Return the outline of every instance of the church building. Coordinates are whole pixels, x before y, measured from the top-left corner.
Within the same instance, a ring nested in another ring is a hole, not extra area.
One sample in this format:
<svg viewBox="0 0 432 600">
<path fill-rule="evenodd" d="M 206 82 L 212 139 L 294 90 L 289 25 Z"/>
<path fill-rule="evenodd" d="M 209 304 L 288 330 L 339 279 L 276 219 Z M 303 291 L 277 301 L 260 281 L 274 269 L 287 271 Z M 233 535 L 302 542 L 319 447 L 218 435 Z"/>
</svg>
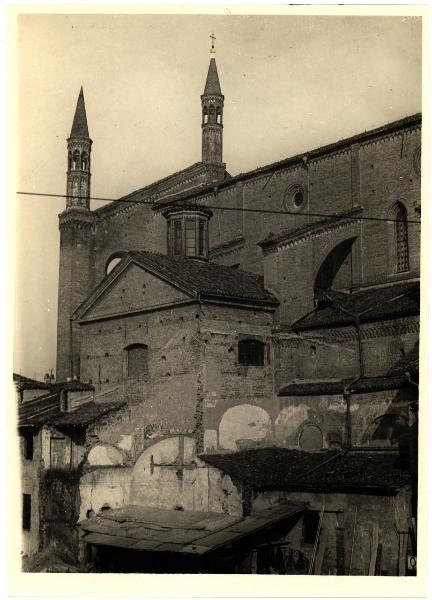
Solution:
<svg viewBox="0 0 432 600">
<path fill-rule="evenodd" d="M 78 560 L 104 571 L 407 575 L 408 556 L 415 556 L 420 249 L 421 113 L 335 142 L 238 175 L 229 174 L 223 159 L 224 98 L 215 59 L 212 53 L 201 102 L 202 160 L 95 210 L 90 210 L 92 147 L 82 87 L 67 144 L 67 194 L 65 210 L 59 215 L 60 240 L 56 388 L 50 390 L 52 411 L 34 421 L 41 400 L 32 398 L 20 421 L 21 433 L 33 427 L 61 433 L 72 444 L 67 460 L 56 459 L 55 468 L 76 472 L 72 489 L 77 499 L 76 521 L 80 540 L 71 536 Z M 67 389 L 81 393 L 75 405 L 64 401 Z M 40 520 L 49 519 L 46 506 L 40 506 Z M 41 464 L 39 476 L 53 467 Z"/>
</svg>

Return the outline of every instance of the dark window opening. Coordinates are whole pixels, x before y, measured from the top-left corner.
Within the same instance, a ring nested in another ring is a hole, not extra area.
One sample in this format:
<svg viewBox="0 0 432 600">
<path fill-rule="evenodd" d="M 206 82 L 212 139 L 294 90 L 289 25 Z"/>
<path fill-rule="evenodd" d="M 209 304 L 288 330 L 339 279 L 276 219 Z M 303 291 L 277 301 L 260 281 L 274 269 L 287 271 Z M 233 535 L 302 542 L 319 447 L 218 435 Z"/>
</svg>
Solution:
<svg viewBox="0 0 432 600">
<path fill-rule="evenodd" d="M 31 527 L 31 495 L 29 494 L 23 494 L 23 509 L 22 516 L 23 526 L 23 530 L 28 531 L 30 531 Z"/>
<path fill-rule="evenodd" d="M 173 245 L 174 251 L 174 255 L 182 255 L 182 224 L 180 220 L 175 220 L 174 222 L 173 220 L 174 232 L 174 241 Z"/>
<path fill-rule="evenodd" d="M 27 460 L 32 460 L 33 458 L 33 453 L 34 449 L 33 442 L 33 435 L 30 433 L 26 433 L 23 438 L 24 450 L 24 458 Z"/>
<path fill-rule="evenodd" d="M 247 365 L 260 366 L 264 365 L 264 353 L 265 347 L 264 343 L 258 340 L 248 339 L 239 342 L 238 347 L 238 356 L 239 364 L 243 365 Z"/>
<path fill-rule="evenodd" d="M 293 197 L 293 202 L 296 208 L 300 208 L 303 203 L 304 197 L 303 198 L 303 193 L 299 190 L 297 191 L 296 191 Z"/>
<path fill-rule="evenodd" d="M 138 378 L 146 376 L 148 373 L 148 347 L 143 344 L 134 344 L 136 345 L 130 346 L 126 349 L 127 355 L 127 378 Z"/>
<path fill-rule="evenodd" d="M 401 204 L 397 204 L 395 211 L 395 231 L 396 253 L 396 272 L 399 273 L 409 271 L 409 258 L 408 237 L 407 214 L 406 209 Z"/>
<path fill-rule="evenodd" d="M 315 542 L 319 524 L 319 514 L 315 511 L 305 511 L 303 519 L 303 543 L 308 544 L 314 544 Z"/>
<path fill-rule="evenodd" d="M 198 254 L 202 257 L 205 253 L 205 244 L 204 240 L 205 230 L 205 226 L 204 222 L 200 221 L 199 223 L 198 238 Z"/>
<path fill-rule="evenodd" d="M 75 170 L 76 169 L 79 167 L 80 155 L 78 151 L 75 151 L 73 154 L 72 168 Z"/>
</svg>

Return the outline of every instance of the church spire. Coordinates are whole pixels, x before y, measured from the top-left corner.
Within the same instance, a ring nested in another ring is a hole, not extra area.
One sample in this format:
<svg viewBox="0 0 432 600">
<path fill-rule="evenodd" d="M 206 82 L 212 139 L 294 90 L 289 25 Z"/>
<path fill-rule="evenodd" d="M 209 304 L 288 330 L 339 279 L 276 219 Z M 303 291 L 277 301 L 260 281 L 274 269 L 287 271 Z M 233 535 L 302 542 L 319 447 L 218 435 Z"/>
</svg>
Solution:
<svg viewBox="0 0 432 600">
<path fill-rule="evenodd" d="M 211 56 L 203 95 L 201 96 L 202 112 L 202 162 L 207 164 L 222 165 L 222 147 L 223 115 L 224 97 L 222 93 L 216 64 L 214 44 L 215 37 L 213 33 L 210 37 L 212 40 L 212 46 L 210 52 Z"/>
<path fill-rule="evenodd" d="M 89 209 L 90 205 L 90 181 L 91 177 L 90 166 L 90 158 L 92 141 L 89 136 L 87 120 L 84 99 L 83 88 L 81 87 L 78 98 L 70 136 L 67 141 L 68 151 L 67 190 L 66 209 L 70 209 L 75 207 Z"/>
<path fill-rule="evenodd" d="M 83 90 L 82 85 L 80 91 L 78 98 L 74 117 L 70 137 L 74 137 L 89 138 L 89 133 L 88 129 L 86 113 Z"/>
</svg>

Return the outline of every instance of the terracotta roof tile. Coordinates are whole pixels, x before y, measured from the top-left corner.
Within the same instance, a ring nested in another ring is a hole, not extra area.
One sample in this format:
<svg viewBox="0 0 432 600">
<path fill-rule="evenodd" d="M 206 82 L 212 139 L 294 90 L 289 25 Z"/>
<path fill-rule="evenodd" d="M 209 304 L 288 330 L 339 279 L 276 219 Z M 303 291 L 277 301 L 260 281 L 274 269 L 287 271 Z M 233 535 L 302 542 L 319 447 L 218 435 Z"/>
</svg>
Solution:
<svg viewBox="0 0 432 600">
<path fill-rule="evenodd" d="M 239 480 L 244 481 L 257 490 L 307 490 L 320 491 L 361 489 L 365 491 L 394 493 L 397 489 L 410 481 L 410 477 L 405 465 L 401 461 L 398 453 L 394 451 L 352 450 L 348 451 L 330 450 L 315 453 L 281 448 L 261 448 L 227 454 L 201 455 L 202 460 Z"/>
<path fill-rule="evenodd" d="M 377 320 L 385 318 L 391 318 L 415 315 L 419 314 L 420 307 L 419 292 L 419 282 L 403 282 L 385 287 L 376 287 L 350 294 L 331 290 L 325 293 L 329 296 L 328 305 L 317 308 L 313 311 L 293 324 L 292 328 L 296 331 L 339 325 L 353 324 L 355 318 L 346 313 L 361 315 L 360 320 L 364 322 Z"/>
</svg>

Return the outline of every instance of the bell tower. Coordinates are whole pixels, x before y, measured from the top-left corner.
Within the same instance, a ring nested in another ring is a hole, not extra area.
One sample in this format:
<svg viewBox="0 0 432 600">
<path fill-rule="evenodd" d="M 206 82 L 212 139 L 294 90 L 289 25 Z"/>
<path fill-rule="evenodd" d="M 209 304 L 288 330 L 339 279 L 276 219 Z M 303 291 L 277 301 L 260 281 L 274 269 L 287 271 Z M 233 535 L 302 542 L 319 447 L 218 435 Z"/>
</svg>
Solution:
<svg viewBox="0 0 432 600">
<path fill-rule="evenodd" d="M 202 162 L 206 164 L 214 165 L 223 166 L 222 157 L 223 117 L 224 96 L 221 91 L 215 58 L 214 57 L 215 52 L 214 45 L 215 36 L 211 34 L 212 46 L 210 51 L 211 57 L 204 92 L 201 96 L 202 114 Z"/>
<path fill-rule="evenodd" d="M 67 172 L 67 191 L 66 210 L 75 207 L 80 207 L 89 209 L 90 205 L 90 158 L 92 141 L 89 136 L 84 99 L 83 88 L 81 87 L 77 103 L 70 136 L 67 140 L 68 159 Z"/>
<path fill-rule="evenodd" d="M 92 142 L 89 136 L 83 90 L 81 86 L 70 135 L 67 141 L 67 185 L 65 210 L 59 215 L 60 243 L 58 306 L 56 379 L 60 381 L 80 378 L 79 347 L 79 325 L 73 321 L 72 316 L 74 311 L 89 294 L 94 284 L 93 242 L 95 226 L 95 215 L 90 209 L 90 157 Z"/>
</svg>

